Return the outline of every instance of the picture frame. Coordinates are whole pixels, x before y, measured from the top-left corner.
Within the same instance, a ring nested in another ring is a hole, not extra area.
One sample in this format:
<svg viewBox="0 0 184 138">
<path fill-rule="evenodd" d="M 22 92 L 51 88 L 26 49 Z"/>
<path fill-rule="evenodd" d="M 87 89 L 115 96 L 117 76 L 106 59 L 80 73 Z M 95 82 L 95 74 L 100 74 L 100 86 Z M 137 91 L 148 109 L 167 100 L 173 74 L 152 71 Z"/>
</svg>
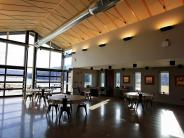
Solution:
<svg viewBox="0 0 184 138">
<path fill-rule="evenodd" d="M 175 82 L 176 86 L 184 86 L 184 75 L 177 75 L 179 76 L 175 76 Z"/>
<path fill-rule="evenodd" d="M 123 83 L 130 83 L 130 76 L 129 75 L 125 75 L 124 77 L 123 75 Z"/>
<path fill-rule="evenodd" d="M 153 85 L 154 83 L 154 76 L 150 75 L 148 75 L 144 77 L 145 85 Z"/>
</svg>

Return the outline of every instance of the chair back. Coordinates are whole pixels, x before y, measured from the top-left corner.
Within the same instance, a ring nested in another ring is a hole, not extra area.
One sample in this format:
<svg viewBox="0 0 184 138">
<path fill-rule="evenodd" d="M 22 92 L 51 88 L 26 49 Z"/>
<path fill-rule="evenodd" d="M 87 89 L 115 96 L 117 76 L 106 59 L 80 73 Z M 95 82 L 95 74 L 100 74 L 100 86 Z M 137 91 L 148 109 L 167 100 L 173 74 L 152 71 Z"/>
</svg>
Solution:
<svg viewBox="0 0 184 138">
<path fill-rule="evenodd" d="M 143 98 L 143 96 L 140 92 L 139 95 L 139 100 L 138 98 L 139 102 L 142 102 Z"/>
<path fill-rule="evenodd" d="M 68 101 L 65 95 L 65 99 L 64 97 L 62 101 L 63 107 L 63 108 L 67 108 Z"/>
</svg>

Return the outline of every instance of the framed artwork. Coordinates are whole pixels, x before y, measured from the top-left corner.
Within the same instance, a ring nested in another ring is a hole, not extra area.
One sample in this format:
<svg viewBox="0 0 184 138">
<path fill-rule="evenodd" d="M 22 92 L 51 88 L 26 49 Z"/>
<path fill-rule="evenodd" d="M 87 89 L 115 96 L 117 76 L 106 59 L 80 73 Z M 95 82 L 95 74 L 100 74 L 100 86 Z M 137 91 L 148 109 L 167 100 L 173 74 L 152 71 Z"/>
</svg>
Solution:
<svg viewBox="0 0 184 138">
<path fill-rule="evenodd" d="M 130 76 L 123 76 L 123 83 L 130 83 Z"/>
<path fill-rule="evenodd" d="M 154 76 L 148 75 L 150 76 L 145 76 L 144 78 L 146 86 L 147 85 L 153 85 L 154 83 Z"/>
<path fill-rule="evenodd" d="M 182 76 L 176 76 L 175 78 L 175 82 L 176 86 L 184 86 L 184 75 L 180 75 Z"/>
</svg>

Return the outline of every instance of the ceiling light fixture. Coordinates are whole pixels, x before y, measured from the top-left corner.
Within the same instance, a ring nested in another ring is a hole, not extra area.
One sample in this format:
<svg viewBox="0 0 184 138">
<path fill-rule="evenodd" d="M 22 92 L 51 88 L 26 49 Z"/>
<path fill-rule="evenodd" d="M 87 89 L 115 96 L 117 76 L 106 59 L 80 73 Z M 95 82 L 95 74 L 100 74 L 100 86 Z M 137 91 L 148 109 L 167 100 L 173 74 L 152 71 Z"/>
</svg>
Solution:
<svg viewBox="0 0 184 138">
<path fill-rule="evenodd" d="M 89 49 L 85 48 L 83 49 L 81 50 L 83 51 L 87 51 Z"/>
<path fill-rule="evenodd" d="M 123 38 L 124 41 L 128 41 L 132 39 L 133 37 L 134 36 L 131 36 Z"/>
<path fill-rule="evenodd" d="M 174 26 L 166 26 L 159 29 L 161 30 L 159 31 L 163 32 L 168 31 L 174 28 Z"/>
<path fill-rule="evenodd" d="M 105 47 L 107 45 L 105 44 L 101 44 L 97 46 L 101 47 Z"/>
</svg>

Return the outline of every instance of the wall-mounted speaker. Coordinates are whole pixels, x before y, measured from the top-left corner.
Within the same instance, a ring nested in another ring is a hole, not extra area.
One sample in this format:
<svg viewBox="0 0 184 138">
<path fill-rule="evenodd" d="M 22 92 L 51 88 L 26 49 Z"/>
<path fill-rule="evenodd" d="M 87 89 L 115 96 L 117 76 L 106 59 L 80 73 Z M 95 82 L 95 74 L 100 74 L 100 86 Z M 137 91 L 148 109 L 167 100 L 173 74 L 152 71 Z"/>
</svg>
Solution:
<svg viewBox="0 0 184 138">
<path fill-rule="evenodd" d="M 175 66 L 175 61 L 170 61 L 170 66 Z"/>
<path fill-rule="evenodd" d="M 136 68 L 137 66 L 137 64 L 133 64 L 133 68 Z"/>
</svg>

